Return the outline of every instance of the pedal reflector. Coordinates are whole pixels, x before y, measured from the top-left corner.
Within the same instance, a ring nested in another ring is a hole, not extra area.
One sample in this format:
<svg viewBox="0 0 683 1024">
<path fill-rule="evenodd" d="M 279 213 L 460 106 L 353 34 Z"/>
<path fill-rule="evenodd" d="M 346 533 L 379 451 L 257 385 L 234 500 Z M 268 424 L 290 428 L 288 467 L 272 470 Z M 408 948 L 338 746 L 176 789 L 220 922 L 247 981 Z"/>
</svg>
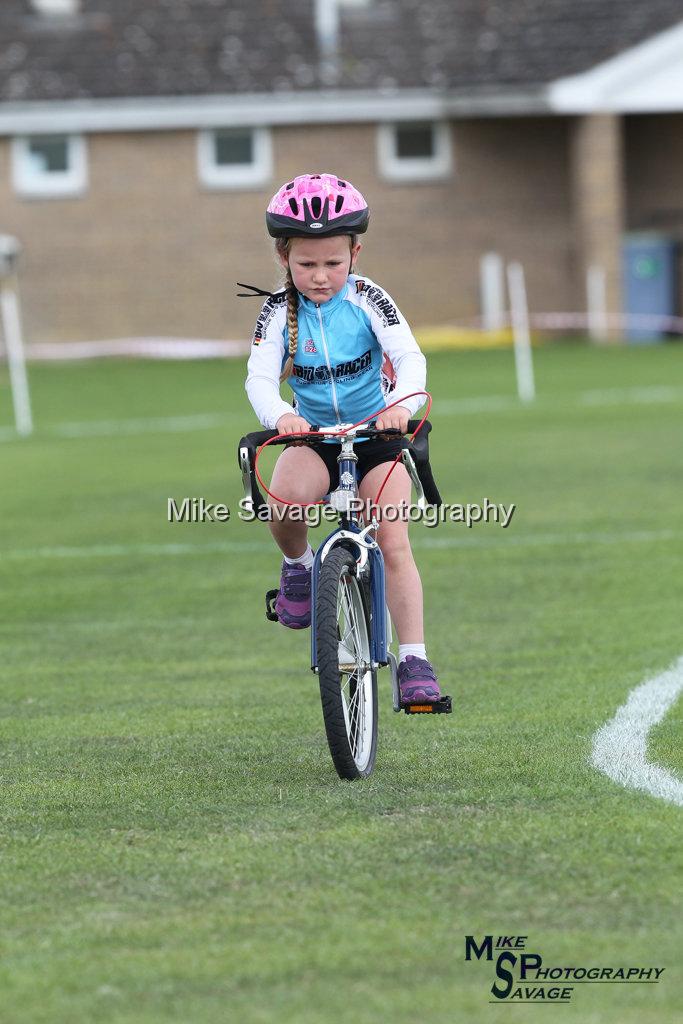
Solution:
<svg viewBox="0 0 683 1024">
<path fill-rule="evenodd" d="M 452 705 L 450 696 L 444 695 L 437 701 L 431 703 L 419 704 L 410 704 L 402 705 L 401 709 L 407 714 L 448 714 L 452 713 Z"/>
</svg>

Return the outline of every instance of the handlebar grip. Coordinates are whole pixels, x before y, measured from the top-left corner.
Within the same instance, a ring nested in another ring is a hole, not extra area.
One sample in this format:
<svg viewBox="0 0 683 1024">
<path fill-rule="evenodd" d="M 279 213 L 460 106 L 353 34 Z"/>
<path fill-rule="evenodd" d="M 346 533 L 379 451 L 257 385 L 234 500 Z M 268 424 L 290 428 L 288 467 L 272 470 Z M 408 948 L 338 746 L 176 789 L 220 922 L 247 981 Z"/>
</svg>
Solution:
<svg viewBox="0 0 683 1024">
<path fill-rule="evenodd" d="M 422 485 L 426 501 L 430 505 L 440 506 L 443 504 L 441 496 L 434 480 L 429 462 L 416 464 L 417 472 Z"/>
<path fill-rule="evenodd" d="M 250 447 L 256 448 L 277 435 L 278 431 L 274 429 L 268 429 L 266 430 L 253 432 L 246 435 L 240 440 L 240 445 L 246 444 Z"/>
<path fill-rule="evenodd" d="M 425 420 L 420 431 L 418 437 L 422 436 L 426 437 L 431 432 L 432 426 L 431 422 L 429 420 Z M 407 431 L 411 434 L 417 429 L 421 421 L 418 419 L 412 419 L 408 421 Z"/>
</svg>

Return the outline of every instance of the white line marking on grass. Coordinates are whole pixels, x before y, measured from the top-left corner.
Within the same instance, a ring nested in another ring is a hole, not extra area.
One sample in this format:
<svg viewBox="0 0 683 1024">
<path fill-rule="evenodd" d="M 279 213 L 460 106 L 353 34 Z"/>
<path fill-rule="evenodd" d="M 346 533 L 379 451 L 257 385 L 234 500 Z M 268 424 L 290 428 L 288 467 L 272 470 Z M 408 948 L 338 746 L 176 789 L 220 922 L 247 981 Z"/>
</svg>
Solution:
<svg viewBox="0 0 683 1024">
<path fill-rule="evenodd" d="M 158 432 L 181 433 L 212 428 L 225 424 L 228 418 L 225 414 L 197 414 L 182 416 L 103 421 L 80 423 L 65 423 L 48 429 L 47 433 L 53 436 L 68 438 L 127 435 Z"/>
<path fill-rule="evenodd" d="M 541 406 L 576 403 L 580 406 L 589 406 L 593 407 L 638 404 L 665 404 L 683 400 L 683 387 L 654 385 L 650 386 L 627 388 L 595 389 L 562 396 L 538 395 L 533 405 L 523 406 L 516 397 L 500 395 L 436 401 L 434 408 L 435 414 L 441 413 L 445 415 L 458 414 L 516 411 Z"/>
<path fill-rule="evenodd" d="M 0 562 L 40 559 L 107 558 L 145 556 L 199 556 L 218 553 L 236 554 L 260 551 L 276 551 L 273 541 L 265 540 L 229 540 L 200 543 L 181 542 L 171 543 L 97 544 L 86 546 L 51 546 L 0 551 Z M 471 535 L 456 537 L 441 537 L 412 535 L 415 549 L 430 549 L 451 548 L 481 550 L 512 547 L 561 546 L 568 545 L 637 543 L 683 539 L 683 532 L 662 530 L 658 531 L 638 531 L 607 534 L 596 533 L 509 535 L 487 539 L 479 539 Z"/>
<path fill-rule="evenodd" d="M 508 411 L 518 410 L 524 407 L 517 397 L 498 395 L 467 398 L 438 400 L 434 406 L 434 413 L 453 414 L 459 414 Z"/>
<path fill-rule="evenodd" d="M 204 554 L 227 553 L 237 554 L 265 550 L 275 550 L 273 542 L 263 541 L 233 541 L 211 542 L 199 544 L 181 543 L 156 544 L 152 543 L 75 546 L 59 546 L 28 549 L 17 549 L 0 552 L 0 562 L 39 559 L 110 558 L 145 556 L 159 557 L 188 555 L 197 557 Z"/>
<path fill-rule="evenodd" d="M 617 712 L 594 736 L 591 763 L 614 781 L 626 787 L 641 790 L 666 801 L 683 806 L 683 782 L 659 766 L 647 761 L 647 737 L 652 727 L 661 721 L 683 691 L 683 656 L 667 670 L 637 687 L 631 692 L 627 701 Z"/>
<path fill-rule="evenodd" d="M 223 413 L 208 413 L 166 417 L 141 418 L 124 420 L 110 420 L 64 423 L 43 428 L 39 432 L 39 436 L 72 439 L 95 437 L 111 437 L 126 436 L 150 433 L 183 433 L 225 426 L 230 420 L 230 415 Z M 14 428 L 0 428 L 0 443 L 20 439 Z"/>
<path fill-rule="evenodd" d="M 585 405 L 653 404 L 675 402 L 683 398 L 683 388 L 674 386 L 647 386 L 622 389 L 598 389 L 581 392 L 579 396 L 579 403 Z"/>
<path fill-rule="evenodd" d="M 561 534 L 504 534 L 495 539 L 480 539 L 471 535 L 467 537 L 428 536 L 417 540 L 415 546 L 422 548 L 494 548 L 556 546 L 591 544 L 604 545 L 658 541 L 667 541 L 683 538 L 683 533 L 671 530 L 644 531 L 627 531 L 611 533 L 597 533 L 584 532 Z M 411 540 L 416 541 L 414 533 Z"/>
</svg>

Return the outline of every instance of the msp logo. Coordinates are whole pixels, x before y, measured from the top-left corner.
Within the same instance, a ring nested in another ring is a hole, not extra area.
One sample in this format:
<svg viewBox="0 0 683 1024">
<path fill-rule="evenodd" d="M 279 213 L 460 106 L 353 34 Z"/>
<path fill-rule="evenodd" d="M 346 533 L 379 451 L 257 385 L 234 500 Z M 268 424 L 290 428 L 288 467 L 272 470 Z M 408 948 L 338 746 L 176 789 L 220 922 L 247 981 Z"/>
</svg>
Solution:
<svg viewBox="0 0 683 1024">
<path fill-rule="evenodd" d="M 520 1003 L 557 1002 L 569 1002 L 573 998 L 575 986 L 581 984 L 658 984 L 666 968 L 650 966 L 641 967 L 629 965 L 603 967 L 590 964 L 586 966 L 570 966 L 554 965 L 546 967 L 541 953 L 527 951 L 527 935 L 486 935 L 479 939 L 469 934 L 465 939 L 465 961 L 484 960 L 495 965 L 495 979 L 489 990 L 493 998 L 488 1001 L 494 1003 L 501 1001 Z"/>
<path fill-rule="evenodd" d="M 310 353 L 317 354 L 317 350 L 313 339 L 309 338 L 305 342 L 304 349 L 304 353 Z"/>
</svg>

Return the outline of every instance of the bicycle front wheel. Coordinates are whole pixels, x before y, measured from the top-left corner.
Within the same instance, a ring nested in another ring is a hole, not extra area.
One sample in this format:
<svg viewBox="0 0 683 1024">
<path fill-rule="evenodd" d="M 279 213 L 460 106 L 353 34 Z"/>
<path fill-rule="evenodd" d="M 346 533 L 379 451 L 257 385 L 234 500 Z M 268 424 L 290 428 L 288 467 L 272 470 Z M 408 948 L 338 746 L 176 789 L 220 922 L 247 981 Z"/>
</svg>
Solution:
<svg viewBox="0 0 683 1024">
<path fill-rule="evenodd" d="M 356 574 L 356 561 L 351 551 L 342 546 L 331 549 L 322 565 L 317 592 L 316 626 L 319 678 L 323 715 L 328 742 L 334 765 L 340 778 L 351 779 L 368 776 L 373 768 L 376 754 L 378 722 L 377 673 L 371 664 L 370 635 L 370 614 L 366 591 Z"/>
</svg>

